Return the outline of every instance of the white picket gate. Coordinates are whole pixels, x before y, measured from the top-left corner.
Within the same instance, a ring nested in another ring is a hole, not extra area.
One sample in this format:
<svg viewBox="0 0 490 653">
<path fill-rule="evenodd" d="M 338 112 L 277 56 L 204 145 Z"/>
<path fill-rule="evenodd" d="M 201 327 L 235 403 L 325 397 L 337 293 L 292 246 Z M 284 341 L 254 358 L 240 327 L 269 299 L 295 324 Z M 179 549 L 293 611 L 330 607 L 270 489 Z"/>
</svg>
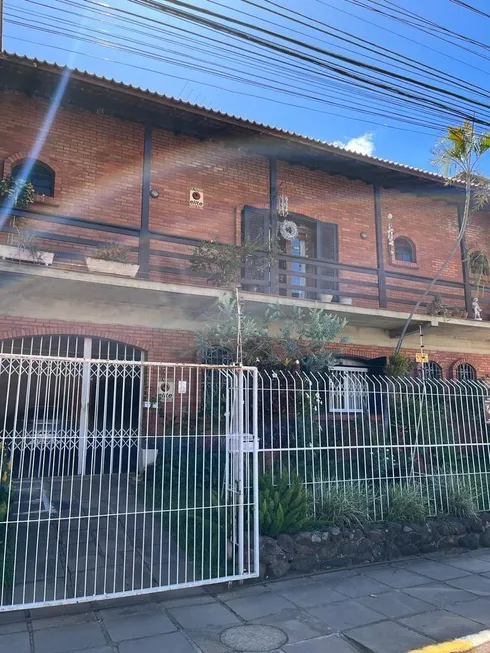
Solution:
<svg viewBox="0 0 490 653">
<path fill-rule="evenodd" d="M 73 355 L 41 355 L 0 351 L 0 611 L 162 591 L 168 589 L 244 579 L 258 575 L 258 538 L 257 371 L 253 368 L 155 363 L 133 360 L 80 357 L 79 347 Z"/>
</svg>

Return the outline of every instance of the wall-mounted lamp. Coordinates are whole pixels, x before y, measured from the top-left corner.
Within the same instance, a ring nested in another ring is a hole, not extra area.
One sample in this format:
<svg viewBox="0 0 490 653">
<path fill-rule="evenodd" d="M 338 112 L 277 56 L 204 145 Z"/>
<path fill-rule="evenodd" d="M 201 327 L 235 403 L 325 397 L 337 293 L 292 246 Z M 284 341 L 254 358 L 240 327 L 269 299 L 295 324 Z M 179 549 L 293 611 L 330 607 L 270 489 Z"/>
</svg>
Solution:
<svg viewBox="0 0 490 653">
<path fill-rule="evenodd" d="M 367 232 L 364 232 L 364 231 L 360 233 L 360 238 L 364 240 L 368 238 L 368 236 Z"/>
<path fill-rule="evenodd" d="M 150 196 L 152 199 L 156 199 L 159 198 L 160 194 L 158 190 L 153 188 L 151 188 L 149 192 Z"/>
</svg>

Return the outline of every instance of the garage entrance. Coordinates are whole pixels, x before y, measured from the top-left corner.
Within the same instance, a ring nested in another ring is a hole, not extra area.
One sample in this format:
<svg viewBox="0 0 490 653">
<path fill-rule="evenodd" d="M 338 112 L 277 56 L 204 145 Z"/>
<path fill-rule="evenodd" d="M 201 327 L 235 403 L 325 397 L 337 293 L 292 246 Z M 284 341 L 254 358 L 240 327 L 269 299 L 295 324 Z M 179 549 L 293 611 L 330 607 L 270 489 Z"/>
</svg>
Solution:
<svg viewBox="0 0 490 653">
<path fill-rule="evenodd" d="M 75 602 L 250 578 L 258 575 L 258 518 L 257 369 L 244 367 L 155 363 L 145 361 L 142 352 L 109 341 L 61 336 L 46 338 L 37 337 L 4 343 L 0 355 L 1 428 L 0 433 L 0 611 Z"/>
<path fill-rule="evenodd" d="M 142 377 L 141 367 L 136 364 L 129 367 L 117 367 L 110 361 L 130 361 L 135 363 L 143 361 L 144 353 L 140 349 L 113 341 L 96 338 L 60 335 L 56 336 L 37 336 L 0 342 L 0 353 L 40 357 L 41 359 L 12 359 L 7 373 L 0 375 L 0 396 L 6 399 L 1 407 L 4 433 L 12 453 L 13 475 L 34 477 L 72 473 L 111 473 L 121 465 L 134 471 L 136 465 L 138 430 L 141 417 Z M 83 358 L 105 362 L 96 367 L 84 363 Z"/>
</svg>

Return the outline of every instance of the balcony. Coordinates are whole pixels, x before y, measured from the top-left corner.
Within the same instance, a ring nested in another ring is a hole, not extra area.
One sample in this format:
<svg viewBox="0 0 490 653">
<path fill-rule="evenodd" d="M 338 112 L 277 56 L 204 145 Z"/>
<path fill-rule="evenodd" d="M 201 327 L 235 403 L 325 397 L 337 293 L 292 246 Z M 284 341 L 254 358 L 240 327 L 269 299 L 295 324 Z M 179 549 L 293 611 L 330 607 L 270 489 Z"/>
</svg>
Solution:
<svg viewBox="0 0 490 653">
<path fill-rule="evenodd" d="M 106 308 L 114 303 L 124 304 L 127 311 L 145 306 L 147 310 L 171 309 L 180 328 L 210 311 L 223 294 L 223 289 L 211 286 L 205 276 L 190 271 L 190 257 L 199 240 L 153 231 L 144 234 L 136 228 L 69 217 L 18 210 L 14 214 L 29 220 L 29 230 L 36 236 L 36 247 L 53 255 L 51 265 L 5 262 L 0 264 L 3 279 L 0 308 L 12 310 L 12 293 L 15 289 L 16 305 L 24 310 L 33 297 L 64 298 L 88 303 L 95 312 L 98 301 Z M 267 304 L 280 298 L 282 306 L 322 306 L 347 317 L 351 325 L 385 329 L 395 338 L 408 313 L 430 279 L 410 274 L 320 259 L 296 257 L 282 254 L 275 263 L 256 278 L 245 270 L 241 285 L 243 297 L 252 312 L 260 313 Z M 455 281 L 440 281 L 434 290 L 441 295 L 445 304 L 460 313 L 461 318 L 428 316 L 424 306 L 415 321 L 447 331 L 449 326 L 458 337 L 468 337 L 468 326 L 477 327 L 483 336 L 490 324 L 463 319 L 469 286 Z M 86 259 L 101 245 L 116 240 L 128 247 L 131 263 L 141 265 L 135 279 L 87 271 Z M 8 280 L 19 276 L 25 280 L 21 288 Z M 482 300 L 482 309 L 490 311 L 490 300 Z M 13 229 L 4 227 L 4 242 Z"/>
</svg>

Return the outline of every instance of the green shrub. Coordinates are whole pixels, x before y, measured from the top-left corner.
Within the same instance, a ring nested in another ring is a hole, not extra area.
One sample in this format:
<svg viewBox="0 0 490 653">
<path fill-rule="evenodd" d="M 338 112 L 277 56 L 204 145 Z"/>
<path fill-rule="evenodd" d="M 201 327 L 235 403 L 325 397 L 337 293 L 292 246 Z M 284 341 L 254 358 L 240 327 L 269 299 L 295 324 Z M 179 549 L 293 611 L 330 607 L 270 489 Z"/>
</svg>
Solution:
<svg viewBox="0 0 490 653">
<path fill-rule="evenodd" d="M 366 487 L 362 487 L 357 484 L 352 485 L 338 486 L 331 486 L 324 494 L 322 499 L 317 502 L 315 507 L 316 519 L 328 525 L 343 526 L 351 527 L 370 520 L 370 515 Z"/>
<path fill-rule="evenodd" d="M 478 498 L 478 493 L 474 484 L 469 481 L 456 480 L 452 480 L 442 487 L 442 500 L 446 505 L 446 511 L 443 505 L 443 512 L 462 518 L 475 516 L 477 512 Z"/>
<path fill-rule="evenodd" d="M 394 352 L 388 356 L 388 363 L 386 369 L 386 375 L 394 377 L 403 377 L 412 374 L 416 365 L 414 361 L 402 354 Z"/>
<path fill-rule="evenodd" d="M 282 533 L 291 533 L 299 531 L 307 523 L 308 500 L 305 488 L 301 480 L 296 476 L 289 477 L 285 472 L 274 479 L 271 474 L 263 474 L 259 480 L 260 530 L 261 534 L 274 537 Z"/>
<path fill-rule="evenodd" d="M 395 485 L 390 488 L 388 492 L 388 511 L 386 516 L 388 520 L 409 523 L 421 521 L 425 520 L 429 516 L 430 508 L 429 503 L 423 492 L 423 486 L 419 483 L 413 483 L 406 485 Z"/>
</svg>

